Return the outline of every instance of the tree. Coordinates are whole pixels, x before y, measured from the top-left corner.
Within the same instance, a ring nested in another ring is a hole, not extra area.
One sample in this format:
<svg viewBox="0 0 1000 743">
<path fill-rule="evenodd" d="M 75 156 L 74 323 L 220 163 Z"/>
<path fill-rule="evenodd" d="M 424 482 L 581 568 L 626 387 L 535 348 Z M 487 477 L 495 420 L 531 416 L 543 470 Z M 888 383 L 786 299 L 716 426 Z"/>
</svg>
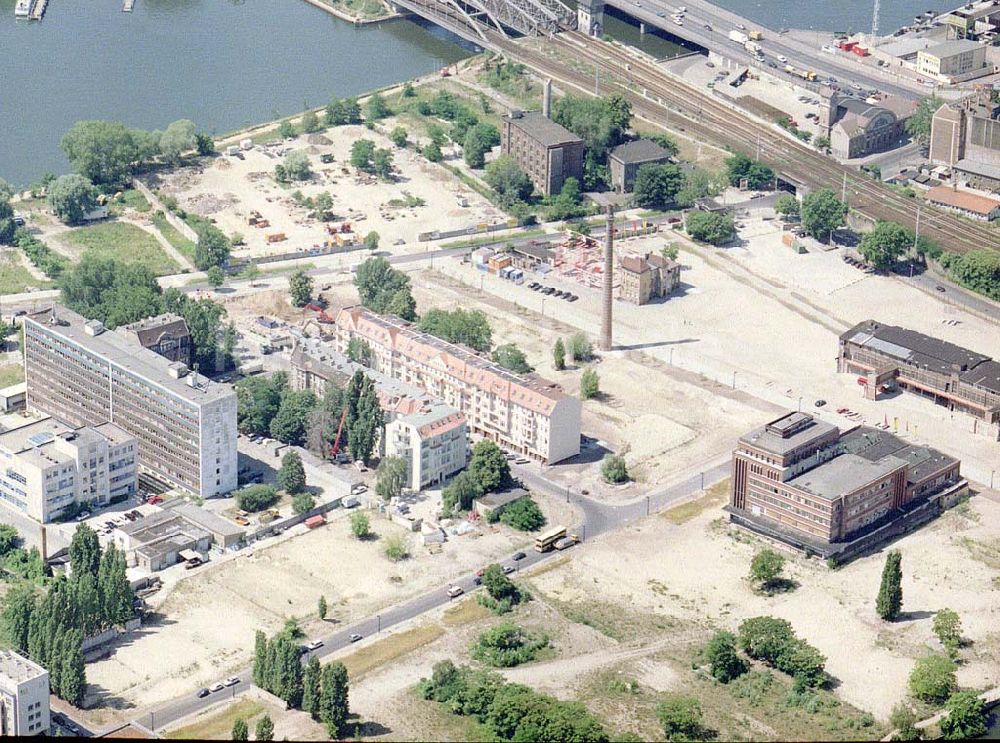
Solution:
<svg viewBox="0 0 1000 743">
<path fill-rule="evenodd" d="M 4 596 L 0 611 L 0 640 L 22 653 L 26 652 L 28 648 L 28 641 L 29 629 L 32 616 L 36 614 L 36 597 L 34 589 L 29 583 L 21 583 L 13 584 Z"/>
<path fill-rule="evenodd" d="M 570 95 L 566 95 L 554 103 L 552 109 L 552 119 L 584 139 L 585 149 L 584 183 L 588 189 L 596 188 L 607 181 L 607 168 L 604 164 L 609 150 L 624 141 L 631 119 L 631 106 L 620 94 L 605 98 L 594 98 Z"/>
<path fill-rule="evenodd" d="M 96 121 L 79 121 L 61 138 L 60 147 L 66 155 L 74 169 L 92 183 L 113 187 L 122 186 L 126 183 L 134 168 L 140 161 L 140 152 L 133 132 L 120 122 Z"/>
<path fill-rule="evenodd" d="M 237 418 L 239 430 L 244 433 L 254 433 L 267 436 L 270 432 L 270 424 L 280 408 L 282 397 L 288 386 L 287 377 L 283 372 L 278 372 L 270 377 L 258 376 L 243 378 L 235 385 L 237 396 Z"/>
<path fill-rule="evenodd" d="M 482 577 L 482 584 L 491 598 L 497 601 L 512 600 L 517 599 L 520 595 L 520 591 L 516 585 L 504 574 L 500 564 L 493 563 L 484 570 Z"/>
<path fill-rule="evenodd" d="M 80 707 L 84 700 L 86 689 L 86 680 L 85 661 L 82 648 L 83 636 L 79 629 L 71 629 L 66 632 L 62 646 L 62 651 L 53 657 L 53 662 L 61 662 L 59 685 L 59 696 L 76 707 Z"/>
<path fill-rule="evenodd" d="M 600 381 L 598 373 L 589 367 L 582 372 L 580 386 L 580 392 L 581 398 L 585 400 L 597 397 L 600 392 Z"/>
<path fill-rule="evenodd" d="M 637 206 L 648 209 L 664 209 L 673 202 L 676 195 L 684 185 L 684 176 L 679 166 L 674 164 L 644 164 L 638 168 L 633 185 L 634 200 Z"/>
<path fill-rule="evenodd" d="M 248 726 L 246 720 L 242 718 L 237 718 L 233 724 L 231 734 L 231 740 L 236 741 L 248 741 Z"/>
<path fill-rule="evenodd" d="M 879 221 L 871 232 L 866 233 L 860 241 L 859 252 L 871 265 L 880 270 L 889 270 L 895 263 L 910 247 L 913 243 L 913 234 L 897 223 L 886 221 Z"/>
<path fill-rule="evenodd" d="M 255 728 L 255 740 L 260 741 L 272 741 L 274 734 L 274 726 L 270 715 L 265 713 L 258 721 Z"/>
<path fill-rule="evenodd" d="M 763 591 L 768 592 L 781 581 L 781 574 L 786 559 L 774 550 L 764 549 L 756 553 L 752 559 L 750 567 L 750 580 L 758 584 Z"/>
<path fill-rule="evenodd" d="M 970 740 L 983 737 L 987 732 L 987 723 L 988 715 L 983 701 L 977 692 L 973 690 L 956 692 L 948 700 L 945 705 L 948 714 L 940 722 L 941 731 L 945 740 Z"/>
<path fill-rule="evenodd" d="M 311 110 L 307 110 L 302 116 L 300 124 L 303 132 L 308 133 L 313 133 L 321 131 L 322 127 L 319 121 L 317 114 Z"/>
<path fill-rule="evenodd" d="M 367 250 L 372 251 L 377 250 L 380 242 L 380 236 L 378 232 L 373 230 L 367 233 L 364 239 L 364 246 Z"/>
<path fill-rule="evenodd" d="M 370 521 L 367 515 L 359 511 L 351 512 L 350 519 L 350 523 L 352 534 L 359 539 L 364 539 L 370 536 L 371 532 L 370 527 Z"/>
<path fill-rule="evenodd" d="M 758 161 L 752 159 L 742 153 L 735 153 L 725 161 L 726 173 L 730 186 L 741 186 L 745 179 L 747 188 L 757 190 L 766 188 L 774 182 L 774 173 L 770 168 Z"/>
<path fill-rule="evenodd" d="M 289 451 L 283 456 L 277 478 L 278 486 L 291 495 L 302 493 L 306 486 L 306 475 L 300 455 L 294 451 Z"/>
<path fill-rule="evenodd" d="M 61 276 L 61 291 L 64 304 L 89 319 L 97 319 L 109 328 L 143 319 L 161 311 L 161 289 L 154 274 L 147 266 L 140 264 L 124 264 L 88 251 L 76 266 Z"/>
<path fill-rule="evenodd" d="M 217 289 L 225 283 L 226 279 L 225 273 L 223 271 L 219 266 L 211 266 L 206 273 L 206 278 L 209 284 L 213 289 Z"/>
<path fill-rule="evenodd" d="M 373 159 L 375 151 L 375 144 L 372 140 L 362 139 L 358 139 L 352 145 L 350 155 L 350 162 L 353 167 L 364 172 L 372 172 L 374 167 L 373 163 Z"/>
<path fill-rule="evenodd" d="M 423 147 L 422 153 L 427 160 L 434 163 L 439 162 L 443 159 L 443 154 L 438 143 L 433 140 Z"/>
<path fill-rule="evenodd" d="M 497 363 L 504 368 L 519 374 L 528 374 L 534 370 L 532 366 L 528 363 L 524 352 L 513 343 L 498 345 L 494 350 L 492 355 L 493 361 Z"/>
<path fill-rule="evenodd" d="M 553 363 L 556 370 L 560 371 L 565 369 L 565 347 L 562 338 L 558 338 L 555 343 L 553 349 Z"/>
<path fill-rule="evenodd" d="M 303 675 L 303 686 L 302 709 L 311 715 L 313 719 L 318 719 L 320 710 L 320 701 L 321 695 L 320 686 L 322 673 L 319 660 L 314 654 L 306 665 Z M 325 617 L 325 607 L 321 619 Z"/>
<path fill-rule="evenodd" d="M 17 227 L 14 222 L 14 211 L 10 203 L 9 195 L 0 191 L 0 245 L 14 244 Z"/>
<path fill-rule="evenodd" d="M 513 667 L 534 660 L 538 652 L 549 645 L 549 638 L 546 634 L 531 632 L 511 622 L 504 622 L 481 633 L 469 650 L 472 657 L 488 665 L 499 668 Z"/>
<path fill-rule="evenodd" d="M 902 604 L 902 592 L 901 555 L 898 551 L 894 550 L 888 553 L 883 571 L 876 603 L 876 609 L 879 617 L 886 621 L 894 621 L 899 615 Z"/>
<path fill-rule="evenodd" d="M 236 504 L 239 509 L 250 512 L 257 512 L 269 508 L 279 500 L 277 489 L 270 485 L 259 484 L 250 485 L 239 490 L 235 493 Z"/>
<path fill-rule="evenodd" d="M 955 658 L 962 643 L 962 629 L 960 617 L 955 611 L 946 608 L 938 611 L 933 619 L 933 631 L 952 658 Z"/>
<path fill-rule="evenodd" d="M 298 515 L 312 510 L 315 506 L 315 499 L 312 494 L 307 491 L 303 491 L 293 496 L 292 501 L 293 512 Z"/>
<path fill-rule="evenodd" d="M 293 446 L 301 446 L 305 440 L 306 428 L 309 414 L 316 405 L 317 401 L 314 393 L 310 390 L 292 392 L 286 392 L 283 396 L 277 412 L 271 422 L 269 428 L 270 435 L 283 443 Z"/>
<path fill-rule="evenodd" d="M 302 268 L 294 273 L 289 278 L 289 293 L 293 305 L 297 307 L 303 307 L 311 301 L 313 289 L 313 278 L 306 273 Z"/>
<path fill-rule="evenodd" d="M 394 169 L 393 154 L 388 148 L 378 148 L 373 152 L 372 161 L 372 170 L 376 175 L 384 180 L 391 180 L 393 175 Z"/>
<path fill-rule="evenodd" d="M 297 181 L 301 181 L 308 180 L 311 176 L 311 166 L 307 154 L 302 151 L 295 151 L 288 154 L 285 158 L 283 162 L 285 173 L 288 180 Z"/>
<path fill-rule="evenodd" d="M 519 202 L 527 201 L 535 188 L 530 179 L 523 171 L 514 159 L 508 155 L 502 155 L 486 166 L 484 179 L 487 184 L 494 192 L 498 204 L 501 208 L 509 209 Z"/>
<path fill-rule="evenodd" d="M 920 732 L 916 727 L 917 717 L 912 708 L 905 703 L 901 702 L 894 706 L 889 719 L 890 727 L 895 731 L 891 740 L 902 741 L 915 741 L 920 739 Z"/>
<path fill-rule="evenodd" d="M 682 741 L 697 740 L 703 737 L 702 710 L 696 698 L 676 694 L 670 694 L 657 705 L 657 718 L 663 728 L 665 739 L 669 741 Z"/>
<path fill-rule="evenodd" d="M 955 673 L 956 665 L 948 656 L 941 654 L 932 654 L 918 659 L 909 677 L 909 687 L 914 696 L 922 701 L 933 704 L 939 704 L 947 700 L 957 688 L 957 682 Z"/>
<path fill-rule="evenodd" d="M 356 337 L 352 337 L 349 341 L 347 346 L 346 353 L 347 357 L 354 362 L 366 366 L 371 366 L 372 360 L 372 350 L 369 344 L 363 339 Z"/>
<path fill-rule="evenodd" d="M 996 300 L 1000 300 L 1000 253 L 990 249 L 973 250 L 961 255 L 949 253 L 945 253 L 942 257 L 942 266 L 946 257 L 949 261 L 948 267 L 953 277 L 962 285 Z"/>
<path fill-rule="evenodd" d="M 78 224 L 84 221 L 84 217 L 95 209 L 97 205 L 98 191 L 87 178 L 76 174 L 59 176 L 48 188 L 48 204 L 59 219 L 68 224 Z"/>
<path fill-rule="evenodd" d="M 571 359 L 575 362 L 584 362 L 592 360 L 594 356 L 592 345 L 584 333 L 577 333 L 569 338 L 569 350 Z"/>
<path fill-rule="evenodd" d="M 729 242 L 735 234 L 735 225 L 732 215 L 728 213 L 720 212 L 692 211 L 686 215 L 685 224 L 685 229 L 692 238 L 717 246 Z"/>
<path fill-rule="evenodd" d="M 347 669 L 342 662 L 337 661 L 323 667 L 321 677 L 320 708 L 319 718 L 326 725 L 328 734 L 332 740 L 339 738 L 343 732 L 349 713 L 349 685 Z"/>
<path fill-rule="evenodd" d="M 159 139 L 159 150 L 167 162 L 174 165 L 180 164 L 183 152 L 196 148 L 196 126 L 191 120 L 181 119 L 168 125 Z"/>
<path fill-rule="evenodd" d="M 196 230 L 198 239 L 195 250 L 195 265 L 200 270 L 206 270 L 213 266 L 224 266 L 229 259 L 232 247 L 230 241 L 222 231 L 213 225 L 207 222 L 198 226 Z"/>
<path fill-rule="evenodd" d="M 70 565 L 72 574 L 76 576 L 89 575 L 96 577 L 99 570 L 101 558 L 101 549 L 96 532 L 88 524 L 79 524 L 75 530 L 69 547 Z"/>
<path fill-rule="evenodd" d="M 777 199 L 774 206 L 775 213 L 787 218 L 798 218 L 800 211 L 800 206 L 798 200 L 792 194 L 784 194 Z"/>
<path fill-rule="evenodd" d="M 747 664 L 738 654 L 736 650 L 736 636 L 729 632 L 719 631 L 713 635 L 704 650 L 704 655 L 710 666 L 710 671 L 713 677 L 723 683 L 727 683 L 741 676 L 747 669 Z"/>
<path fill-rule="evenodd" d="M 345 425 L 347 436 L 347 449 L 355 461 L 366 461 L 371 455 L 384 423 L 384 417 L 373 382 L 362 371 L 356 371 L 347 387 L 347 403 L 348 413 Z"/>
<path fill-rule="evenodd" d="M 479 485 L 483 492 L 491 492 L 507 486 L 511 480 L 509 463 L 500 448 L 492 441 L 484 439 L 476 443 L 472 449 L 472 455 L 467 468 L 469 472 Z"/>
<path fill-rule="evenodd" d="M 697 199 L 718 195 L 727 181 L 726 174 L 712 173 L 700 168 L 693 168 L 685 174 L 684 186 L 675 197 L 675 202 L 677 206 L 684 208 L 692 206 Z"/>
<path fill-rule="evenodd" d="M 254 281 L 259 278 L 261 272 L 260 271 L 256 263 L 251 261 L 247 263 L 245 267 L 240 273 L 240 277 L 248 281 L 251 288 L 254 287 Z"/>
<path fill-rule="evenodd" d="M 471 168 L 476 169 L 482 169 L 485 165 L 485 154 L 488 151 L 474 129 L 469 129 L 466 134 L 463 144 L 463 157 L 467 165 Z"/>
<path fill-rule="evenodd" d="M 210 134 L 202 132 L 196 132 L 194 136 L 194 144 L 196 151 L 199 156 L 208 156 L 215 153 L 215 147 L 213 138 Z"/>
<path fill-rule="evenodd" d="M 488 351 L 492 344 L 492 331 L 486 314 L 479 310 L 465 310 L 460 308 L 450 311 L 435 308 L 424 314 L 417 325 L 419 329 L 449 342 L 462 344 L 482 352 Z"/>
<path fill-rule="evenodd" d="M 398 292 L 404 290 L 409 294 L 410 288 L 410 279 L 405 273 L 393 268 L 389 262 L 383 257 L 373 257 L 362 262 L 357 268 L 354 280 L 362 304 L 367 308 L 378 313 L 385 313 Z"/>
<path fill-rule="evenodd" d="M 408 132 L 403 126 L 395 126 L 389 136 L 393 144 L 400 149 L 406 148 L 408 143 Z"/>
<path fill-rule="evenodd" d="M 122 625 L 134 616 L 133 604 L 134 594 L 126 573 L 126 562 L 124 553 L 111 543 L 102 556 L 96 579 L 96 587 L 99 593 L 98 604 L 94 607 L 101 619 L 100 624 L 102 628 Z"/>
<path fill-rule="evenodd" d="M 387 558 L 393 562 L 397 562 L 407 558 L 409 554 L 406 540 L 402 535 L 396 534 L 392 534 L 383 539 L 383 551 Z"/>
<path fill-rule="evenodd" d="M 398 290 L 393 294 L 386 308 L 386 313 L 400 317 L 400 318 L 411 322 L 417 320 L 416 308 L 416 304 L 409 287 Z"/>
<path fill-rule="evenodd" d="M 828 240 L 837 229 L 845 224 L 845 219 L 848 212 L 847 205 L 839 199 L 834 191 L 829 188 L 823 188 L 808 194 L 804 197 L 800 208 L 802 225 L 812 236 L 820 240 Z"/>
<path fill-rule="evenodd" d="M 318 618 L 321 620 L 325 620 L 328 612 L 328 607 L 325 595 L 321 595 L 318 601 L 317 610 Z"/>
<path fill-rule="evenodd" d="M 382 96 L 376 92 L 369 97 L 366 104 L 366 117 L 368 121 L 376 121 L 390 116 L 392 112 Z"/>
<path fill-rule="evenodd" d="M 740 647 L 752 658 L 763 660 L 773 663 L 795 639 L 795 634 L 789 622 L 785 620 L 767 616 L 761 616 L 745 620 L 740 626 L 738 635 Z"/>
<path fill-rule="evenodd" d="M 5 556 L 18 545 L 19 541 L 18 533 L 16 528 L 8 524 L 0 524 L 0 558 Z"/>
<path fill-rule="evenodd" d="M 279 122 L 278 134 L 281 139 L 293 139 L 296 135 L 295 128 L 291 121 L 286 119 Z"/>
<path fill-rule="evenodd" d="M 456 510 L 467 511 L 471 509 L 474 499 L 483 495 L 484 491 L 475 477 L 467 470 L 459 473 L 452 480 L 442 491 L 442 505 L 445 512 L 450 513 Z"/>
<path fill-rule="evenodd" d="M 407 461 L 400 457 L 388 456 L 382 458 L 376 474 L 377 480 L 375 489 L 377 494 L 387 502 L 401 494 L 403 487 L 408 483 L 409 474 Z"/>
<path fill-rule="evenodd" d="M 930 140 L 932 119 L 934 114 L 946 101 L 933 95 L 922 99 L 905 124 L 906 131 L 921 144 L 926 146 Z"/>
<path fill-rule="evenodd" d="M 546 523 L 546 519 L 538 505 L 531 497 L 525 496 L 507 505 L 503 510 L 500 516 L 500 521 L 512 528 L 522 531 L 537 531 Z"/>
<path fill-rule="evenodd" d="M 602 461 L 601 471 L 602 477 L 607 483 L 616 484 L 627 482 L 630 478 L 624 458 L 620 456 L 608 453 L 604 457 Z"/>
</svg>

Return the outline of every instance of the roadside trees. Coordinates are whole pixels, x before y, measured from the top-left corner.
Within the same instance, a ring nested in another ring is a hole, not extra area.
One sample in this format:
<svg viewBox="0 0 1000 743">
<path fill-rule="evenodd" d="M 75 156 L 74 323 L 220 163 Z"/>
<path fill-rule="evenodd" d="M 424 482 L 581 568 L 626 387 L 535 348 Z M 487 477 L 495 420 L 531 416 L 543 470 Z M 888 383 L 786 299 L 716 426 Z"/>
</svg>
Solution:
<svg viewBox="0 0 1000 743">
<path fill-rule="evenodd" d="M 913 234 L 897 223 L 886 221 L 879 221 L 873 230 L 865 234 L 860 241 L 859 252 L 874 268 L 881 270 L 889 270 L 895 263 L 910 247 L 913 243 Z"/>
<path fill-rule="evenodd" d="M 277 478 L 277 482 L 281 488 L 291 495 L 302 493 L 306 486 L 306 476 L 302 460 L 299 454 L 294 451 L 290 451 L 283 456 Z"/>
<path fill-rule="evenodd" d="M 467 470 L 477 483 L 483 492 L 490 492 L 507 486 L 511 480 L 509 463 L 500 449 L 494 442 L 487 440 L 481 440 L 475 444 L 472 450 L 472 456 L 468 465 Z"/>
<path fill-rule="evenodd" d="M 349 683 L 347 670 L 342 662 L 337 661 L 322 667 L 320 679 L 319 712 L 319 718 L 326 726 L 327 732 L 331 739 L 338 739 L 343 733 L 349 713 Z"/>
<path fill-rule="evenodd" d="M 800 205 L 797 199 L 790 194 L 784 194 L 775 201 L 774 209 L 776 213 L 784 217 L 798 217 L 800 212 Z"/>
<path fill-rule="evenodd" d="M 502 512 L 500 516 L 501 522 L 515 529 L 522 531 L 536 531 L 542 527 L 546 521 L 545 517 L 538 505 L 532 498 L 526 496 L 508 505 Z"/>
<path fill-rule="evenodd" d="M 695 239 L 717 246 L 729 242 L 735 234 L 735 224 L 732 216 L 727 213 L 698 211 L 694 211 L 687 214 L 685 221 L 685 228 L 689 235 Z"/>
<path fill-rule="evenodd" d="M 195 265 L 200 270 L 206 270 L 214 266 L 222 266 L 228 261 L 231 251 L 231 243 L 224 233 L 214 225 L 205 222 L 196 229 L 198 239 L 195 250 Z"/>
<path fill-rule="evenodd" d="M 766 188 L 774 183 L 774 173 L 771 168 L 741 153 L 736 153 L 725 160 L 726 174 L 731 186 L 740 186 L 745 179 L 747 188 L 757 190 Z"/>
<path fill-rule="evenodd" d="M 215 291 L 225 283 L 226 278 L 225 274 L 219 266 L 211 266 L 206 273 L 206 280 Z"/>
<path fill-rule="evenodd" d="M 676 195 L 684 186 L 684 176 L 677 164 L 646 164 L 639 167 L 634 181 L 633 192 L 636 205 L 646 209 L 664 209 L 673 202 Z"/>
<path fill-rule="evenodd" d="M 376 231 L 369 231 L 364 238 L 364 247 L 370 251 L 374 251 L 378 249 L 380 238 L 380 234 Z"/>
<path fill-rule="evenodd" d="M 828 241 L 838 228 L 844 225 L 848 210 L 846 204 L 840 200 L 832 189 L 823 188 L 806 195 L 803 199 L 800 209 L 802 226 L 815 238 L 822 241 Z"/>
</svg>

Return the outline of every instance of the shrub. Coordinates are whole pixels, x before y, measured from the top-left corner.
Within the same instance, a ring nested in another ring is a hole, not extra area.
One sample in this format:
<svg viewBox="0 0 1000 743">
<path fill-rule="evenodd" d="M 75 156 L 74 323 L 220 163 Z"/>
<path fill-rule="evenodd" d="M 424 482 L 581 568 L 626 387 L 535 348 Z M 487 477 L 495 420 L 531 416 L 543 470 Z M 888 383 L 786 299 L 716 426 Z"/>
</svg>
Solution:
<svg viewBox="0 0 1000 743">
<path fill-rule="evenodd" d="M 940 727 L 945 740 L 965 740 L 979 738 L 985 735 L 987 731 L 987 712 L 983 701 L 979 696 L 977 692 L 969 690 L 955 693 L 948 700 L 945 706 L 948 712 L 947 716 L 941 720 Z"/>
<path fill-rule="evenodd" d="M 591 343 L 583 333 L 577 333 L 569 338 L 569 349 L 571 360 L 578 362 L 584 362 L 591 361 L 594 357 L 593 349 Z"/>
<path fill-rule="evenodd" d="M 935 704 L 943 703 L 957 688 L 957 682 L 955 673 L 956 665 L 948 656 L 941 654 L 932 654 L 918 660 L 909 678 L 909 687 L 914 696 L 925 702 Z"/>
<path fill-rule="evenodd" d="M 248 486 L 236 492 L 235 498 L 238 508 L 245 511 L 252 512 L 258 512 L 268 508 L 278 501 L 279 497 L 277 489 L 273 486 L 269 485 L 258 484 Z"/>
<path fill-rule="evenodd" d="M 312 494 L 308 492 L 301 492 L 293 495 L 292 502 L 293 512 L 298 515 L 309 511 L 315 507 L 315 500 Z"/>
<path fill-rule="evenodd" d="M 696 698 L 675 694 L 671 694 L 661 701 L 657 707 L 657 718 L 663 728 L 665 739 L 669 741 L 680 741 L 697 740 L 705 736 L 702 721 L 702 711 Z"/>
<path fill-rule="evenodd" d="M 599 375 L 592 369 L 588 368 L 583 371 L 581 376 L 580 389 L 581 398 L 586 400 L 597 397 L 600 392 L 600 382 Z"/>
<path fill-rule="evenodd" d="M 602 478 L 607 482 L 613 484 L 618 484 L 626 482 L 630 479 L 624 458 L 609 453 L 603 458 L 601 469 Z"/>
<path fill-rule="evenodd" d="M 747 664 L 736 652 L 736 637 L 732 633 L 721 631 L 715 633 L 704 649 L 704 656 L 709 663 L 712 676 L 723 683 L 728 683 L 745 673 L 747 669 Z"/>
<path fill-rule="evenodd" d="M 482 633 L 469 649 L 472 657 L 491 666 L 502 668 L 511 667 L 532 661 L 536 658 L 538 652 L 549 645 L 549 637 L 543 633 L 532 633 L 510 622 L 504 622 Z"/>
<path fill-rule="evenodd" d="M 386 557 L 394 562 L 398 562 L 407 558 L 409 554 L 406 540 L 402 535 L 392 534 L 385 538 L 383 544 L 383 550 Z"/>
<path fill-rule="evenodd" d="M 523 497 L 504 508 L 500 516 L 500 521 L 513 528 L 523 531 L 535 531 L 542 527 L 546 521 L 545 517 L 536 502 L 531 497 Z"/>
<path fill-rule="evenodd" d="M 368 515 L 361 512 L 352 512 L 349 518 L 352 534 L 359 539 L 365 539 L 371 535 L 370 522 Z"/>
<path fill-rule="evenodd" d="M 819 686 L 825 682 L 825 657 L 809 644 L 796 636 L 789 623 L 785 620 L 767 616 L 762 616 L 744 620 L 739 629 L 739 645 L 750 657 L 761 660 L 796 679 L 797 683 L 806 686 Z"/>
</svg>

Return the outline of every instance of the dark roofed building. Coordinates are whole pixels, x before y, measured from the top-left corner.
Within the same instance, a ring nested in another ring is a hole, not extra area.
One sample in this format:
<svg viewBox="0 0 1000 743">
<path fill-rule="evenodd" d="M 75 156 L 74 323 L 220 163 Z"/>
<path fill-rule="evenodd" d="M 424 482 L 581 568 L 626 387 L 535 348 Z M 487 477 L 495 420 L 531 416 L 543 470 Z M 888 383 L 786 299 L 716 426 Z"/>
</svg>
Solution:
<svg viewBox="0 0 1000 743">
<path fill-rule="evenodd" d="M 538 191 L 545 196 L 560 193 L 566 178 L 573 177 L 582 181 L 583 175 L 584 144 L 582 139 L 565 128 L 538 112 L 513 112 L 502 119 L 501 136 L 501 147 L 503 154 L 511 156 L 531 179 Z"/>
<path fill-rule="evenodd" d="M 837 91 L 824 87 L 820 92 L 820 116 L 819 123 L 822 133 L 830 139 L 831 149 L 834 155 L 841 158 L 857 158 L 884 151 L 900 144 L 905 137 L 905 123 L 912 114 L 912 105 L 898 100 L 887 99 L 877 104 L 872 104 L 860 99 L 843 95 Z"/>
<path fill-rule="evenodd" d="M 191 335 L 185 319 L 178 315 L 169 313 L 145 319 L 122 327 L 118 330 L 130 341 L 153 351 L 169 360 L 191 366 Z"/>
<path fill-rule="evenodd" d="M 670 153 L 654 141 L 647 139 L 640 139 L 617 146 L 610 151 L 608 161 L 612 188 L 619 192 L 630 192 L 639 169 L 643 165 L 668 163 L 670 159 Z"/>
</svg>

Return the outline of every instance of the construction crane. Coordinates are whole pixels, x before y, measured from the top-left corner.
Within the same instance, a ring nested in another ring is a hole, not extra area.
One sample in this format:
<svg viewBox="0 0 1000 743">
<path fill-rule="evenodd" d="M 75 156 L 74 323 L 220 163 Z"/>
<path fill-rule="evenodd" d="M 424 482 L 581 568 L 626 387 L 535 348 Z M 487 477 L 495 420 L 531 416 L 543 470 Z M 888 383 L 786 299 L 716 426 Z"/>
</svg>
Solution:
<svg viewBox="0 0 1000 743">
<path fill-rule="evenodd" d="M 304 311 L 310 311 L 315 313 L 317 321 L 324 324 L 332 324 L 334 321 L 332 317 L 325 311 L 323 307 L 314 303 L 308 303 L 303 308 Z"/>
<path fill-rule="evenodd" d="M 335 458 L 338 454 L 340 449 L 340 441 L 348 410 L 348 408 L 345 404 L 339 423 L 335 440 L 330 450 L 331 457 Z"/>
<path fill-rule="evenodd" d="M 878 36 L 879 30 L 880 0 L 874 0 L 873 15 L 872 19 L 871 34 L 873 39 Z"/>
</svg>

